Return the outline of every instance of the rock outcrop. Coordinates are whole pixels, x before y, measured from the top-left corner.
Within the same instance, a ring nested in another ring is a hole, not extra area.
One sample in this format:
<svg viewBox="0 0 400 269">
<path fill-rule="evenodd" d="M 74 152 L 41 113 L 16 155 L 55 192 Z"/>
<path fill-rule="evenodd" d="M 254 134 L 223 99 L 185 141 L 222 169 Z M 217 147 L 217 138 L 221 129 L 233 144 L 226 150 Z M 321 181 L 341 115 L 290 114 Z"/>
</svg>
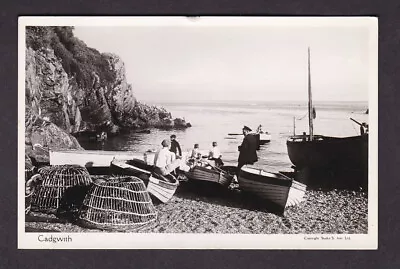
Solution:
<svg viewBox="0 0 400 269">
<path fill-rule="evenodd" d="M 35 163 L 49 163 L 49 150 L 54 149 L 83 149 L 78 142 L 77 139 L 53 123 L 44 119 L 32 111 L 31 107 L 25 107 L 25 154 L 31 158 Z"/>
<path fill-rule="evenodd" d="M 26 154 L 40 163 L 48 161 L 48 148 L 62 149 L 81 148 L 76 139 L 72 135 L 107 133 L 109 135 L 116 135 L 121 129 L 139 129 L 152 127 L 161 128 L 185 128 L 191 126 L 181 119 L 173 119 L 171 114 L 164 109 L 144 104 L 136 100 L 132 86 L 127 82 L 124 62 L 115 53 L 100 54 L 97 50 L 87 47 L 85 43 L 73 36 L 73 27 L 27 27 L 27 39 L 25 77 L 25 99 L 26 115 L 25 119 L 26 133 Z"/>
<path fill-rule="evenodd" d="M 120 128 L 133 129 L 152 127 L 161 128 L 185 128 L 189 126 L 183 119 L 173 119 L 171 114 L 164 109 L 147 105 L 136 100 L 132 87 L 126 80 L 126 72 L 124 62 L 115 54 L 103 54 L 109 64 L 108 69 L 115 73 L 115 79 L 110 83 L 101 83 L 102 79 L 95 71 L 91 73 L 92 83 L 83 87 L 78 84 L 74 76 L 69 76 L 64 69 L 61 60 L 57 58 L 51 48 L 43 48 L 36 50 L 26 48 L 26 104 L 40 117 L 55 124 L 70 133 L 95 132 L 105 131 L 110 134 L 116 134 Z"/>
</svg>

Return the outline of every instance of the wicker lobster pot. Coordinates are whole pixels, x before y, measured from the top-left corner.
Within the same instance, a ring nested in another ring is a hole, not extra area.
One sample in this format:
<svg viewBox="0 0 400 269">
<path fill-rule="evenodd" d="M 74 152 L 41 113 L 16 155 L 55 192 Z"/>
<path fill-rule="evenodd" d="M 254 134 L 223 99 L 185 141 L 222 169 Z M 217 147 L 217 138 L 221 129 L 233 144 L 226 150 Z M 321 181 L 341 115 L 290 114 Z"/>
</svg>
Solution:
<svg viewBox="0 0 400 269">
<path fill-rule="evenodd" d="M 224 171 L 215 167 L 209 167 L 195 166 L 195 167 L 191 169 L 191 171 L 186 175 L 190 178 L 196 180 L 207 181 L 217 183 L 221 185 L 226 187 L 229 186 L 233 178 L 232 175 L 231 175 Z"/>
<path fill-rule="evenodd" d="M 83 226 L 91 228 L 120 230 L 135 229 L 139 229 L 147 226 L 155 222 L 157 215 L 156 211 L 149 194 L 142 180 L 136 177 L 130 176 L 124 176 L 120 177 L 114 176 L 113 177 L 95 182 L 93 184 L 86 196 L 79 215 L 79 223 Z"/>
<path fill-rule="evenodd" d="M 92 180 L 86 168 L 74 165 L 57 165 L 53 166 L 49 166 L 38 169 L 42 179 L 42 184 L 38 186 L 37 190 L 34 192 L 32 200 L 32 211 L 39 211 L 49 213 L 55 213 L 61 209 L 66 212 L 71 211 L 78 211 L 86 194 L 88 187 L 92 182 Z"/>
<path fill-rule="evenodd" d="M 34 174 L 35 172 L 35 165 L 34 167 L 29 157 L 25 155 L 25 181 L 29 180 Z"/>
<path fill-rule="evenodd" d="M 27 194 L 25 194 L 25 214 L 28 214 L 31 210 L 31 204 L 33 193 L 32 191 L 31 193 Z"/>
</svg>

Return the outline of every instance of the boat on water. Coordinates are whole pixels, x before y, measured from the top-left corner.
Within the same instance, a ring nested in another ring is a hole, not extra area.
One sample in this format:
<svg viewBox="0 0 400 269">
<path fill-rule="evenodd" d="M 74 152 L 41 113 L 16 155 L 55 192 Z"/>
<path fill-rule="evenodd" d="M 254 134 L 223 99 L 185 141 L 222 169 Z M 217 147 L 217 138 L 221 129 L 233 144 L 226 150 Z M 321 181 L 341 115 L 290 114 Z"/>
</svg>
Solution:
<svg viewBox="0 0 400 269">
<path fill-rule="evenodd" d="M 91 174 L 108 174 L 112 160 L 117 159 L 126 160 L 143 157 L 143 154 L 126 151 L 113 151 L 91 150 L 50 150 L 50 165 L 79 165 L 87 168 Z"/>
<path fill-rule="evenodd" d="M 262 199 L 267 201 L 278 207 L 283 212 L 286 207 L 297 205 L 299 203 L 304 200 L 304 196 L 306 189 L 306 185 L 296 181 L 280 173 L 275 173 L 264 171 L 263 169 L 252 166 L 246 165 L 240 169 L 238 178 L 239 186 L 243 191 L 251 193 Z"/>
<path fill-rule="evenodd" d="M 144 161 L 139 159 L 125 160 L 116 159 L 111 162 L 110 168 L 113 174 L 118 174 L 135 176 L 139 178 L 144 182 L 147 187 L 147 191 L 159 200 L 164 203 L 168 202 L 174 195 L 179 184 L 179 182 L 173 175 L 163 176 L 159 174 L 154 172 L 153 166 L 149 165 Z"/>
<path fill-rule="evenodd" d="M 192 167 L 189 171 L 185 173 L 188 178 L 194 180 L 210 182 L 216 183 L 225 187 L 228 187 L 231 183 L 233 179 L 233 174 L 229 173 L 229 172 L 215 166 L 210 165 L 207 163 L 202 162 L 198 162 L 197 164 Z"/>
<path fill-rule="evenodd" d="M 264 144 L 269 143 L 271 140 L 271 134 L 270 134 L 267 132 L 260 132 L 262 133 L 257 133 L 259 136 L 259 144 L 263 145 Z"/>
<path fill-rule="evenodd" d="M 316 116 L 312 101 L 310 62 L 310 48 L 308 48 L 308 108 L 309 134 L 298 135 L 294 134 L 288 138 L 286 143 L 289 157 L 297 171 L 304 169 L 335 171 L 340 170 L 345 170 L 360 171 L 360 175 L 365 175 L 368 168 L 368 132 L 361 135 L 346 137 L 333 137 L 321 135 L 314 135 L 313 130 L 313 121 Z"/>
</svg>

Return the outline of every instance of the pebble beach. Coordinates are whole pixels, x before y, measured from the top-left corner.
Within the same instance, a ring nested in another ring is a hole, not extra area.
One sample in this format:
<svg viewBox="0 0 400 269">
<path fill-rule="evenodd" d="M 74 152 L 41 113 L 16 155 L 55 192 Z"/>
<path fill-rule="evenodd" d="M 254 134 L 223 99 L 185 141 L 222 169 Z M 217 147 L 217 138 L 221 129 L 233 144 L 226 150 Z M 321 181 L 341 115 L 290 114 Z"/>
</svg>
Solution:
<svg viewBox="0 0 400 269">
<path fill-rule="evenodd" d="M 27 232 L 66 232 L 70 233 L 95 232 L 129 232 L 152 233 L 183 233 L 266 234 L 368 234 L 368 199 L 367 192 L 342 190 L 307 190 L 304 201 L 295 206 L 286 208 L 284 214 L 277 214 L 268 210 L 261 201 L 255 200 L 243 193 L 233 182 L 228 189 L 214 188 L 199 186 L 188 182 L 181 185 L 173 198 L 167 204 L 157 203 L 154 198 L 154 204 L 157 211 L 157 220 L 151 225 L 134 230 L 126 229 L 116 231 L 108 230 L 89 229 L 51 215 L 31 211 L 26 217 L 25 227 Z"/>
</svg>

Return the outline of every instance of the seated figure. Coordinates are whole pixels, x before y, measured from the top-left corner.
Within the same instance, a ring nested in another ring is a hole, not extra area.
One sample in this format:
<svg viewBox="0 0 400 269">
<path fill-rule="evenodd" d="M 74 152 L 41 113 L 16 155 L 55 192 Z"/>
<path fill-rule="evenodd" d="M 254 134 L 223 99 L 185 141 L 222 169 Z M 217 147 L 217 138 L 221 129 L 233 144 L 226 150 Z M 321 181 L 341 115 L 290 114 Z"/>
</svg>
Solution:
<svg viewBox="0 0 400 269">
<path fill-rule="evenodd" d="M 177 160 L 175 154 L 169 151 L 170 142 L 166 139 L 164 139 L 161 144 L 162 148 L 158 151 L 157 152 L 154 159 L 155 172 L 165 176 L 173 172 L 177 168 L 180 166 L 181 161 L 178 158 Z"/>
</svg>

